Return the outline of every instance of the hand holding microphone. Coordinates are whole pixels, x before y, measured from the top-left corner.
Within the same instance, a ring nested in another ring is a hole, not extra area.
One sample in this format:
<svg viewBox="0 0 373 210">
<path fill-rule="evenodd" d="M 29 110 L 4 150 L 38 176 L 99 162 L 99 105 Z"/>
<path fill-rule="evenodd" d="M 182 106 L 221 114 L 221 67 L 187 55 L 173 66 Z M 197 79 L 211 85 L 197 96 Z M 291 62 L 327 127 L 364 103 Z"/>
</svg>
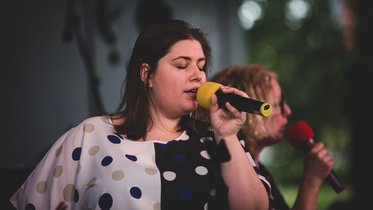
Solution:
<svg viewBox="0 0 373 210">
<path fill-rule="evenodd" d="M 218 104 L 219 108 L 224 108 L 227 101 L 234 107 L 240 111 L 256 114 L 267 117 L 272 113 L 272 107 L 269 103 L 256 100 L 249 98 L 244 97 L 230 93 L 228 94 L 224 93 L 220 90 L 221 84 L 213 82 L 206 82 L 198 89 L 197 94 L 197 100 L 199 105 L 206 109 L 209 109 L 211 96 L 212 94 L 216 94 L 218 100 Z"/>
<path fill-rule="evenodd" d="M 292 145 L 296 148 L 300 148 L 307 153 L 309 152 L 316 146 L 313 137 L 314 139 L 314 133 L 310 127 L 308 126 L 306 122 L 302 121 L 297 121 L 291 125 L 287 127 L 285 134 L 286 137 Z M 333 169 L 332 169 L 330 173 L 327 177 L 327 179 L 329 183 L 337 193 L 339 193 L 343 191 L 346 187 L 345 185 L 341 183 Z M 318 148 L 314 148 L 317 149 L 322 149 L 322 146 L 318 145 Z"/>
</svg>

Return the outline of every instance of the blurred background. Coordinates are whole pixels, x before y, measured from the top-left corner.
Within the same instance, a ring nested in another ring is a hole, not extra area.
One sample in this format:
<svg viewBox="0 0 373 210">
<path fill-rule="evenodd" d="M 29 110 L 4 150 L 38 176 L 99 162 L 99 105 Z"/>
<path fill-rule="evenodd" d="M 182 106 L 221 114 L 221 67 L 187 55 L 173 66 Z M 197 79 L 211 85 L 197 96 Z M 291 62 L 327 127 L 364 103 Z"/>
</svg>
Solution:
<svg viewBox="0 0 373 210">
<path fill-rule="evenodd" d="M 119 103 L 121 86 L 125 75 L 125 66 L 136 37 L 141 29 L 151 22 L 169 18 L 183 19 L 205 31 L 212 47 L 213 63 L 209 73 L 210 77 L 226 65 L 246 63 L 262 63 L 277 72 L 288 103 L 293 111 L 289 121 L 306 120 L 315 132 L 315 139 L 324 142 L 335 159 L 335 170 L 341 180 L 349 186 L 342 193 L 335 193 L 326 182 L 320 192 L 318 210 L 353 209 L 372 209 L 368 192 L 372 187 L 369 152 L 372 102 L 370 98 L 373 84 L 373 60 L 372 29 L 373 25 L 372 2 L 359 0 L 202 0 L 64 0 L 50 1 L 2 0 L 0 9 L 1 77 L 1 101 L 0 106 L 3 111 L 1 123 L 1 135 L 2 149 L 0 153 L 1 195 L 0 209 L 12 209 L 8 199 L 17 189 L 59 136 L 87 117 L 113 112 Z M 295 149 L 285 140 L 283 142 L 266 150 L 262 158 L 276 179 L 290 206 L 294 202 L 303 169 L 303 152 Z"/>
</svg>

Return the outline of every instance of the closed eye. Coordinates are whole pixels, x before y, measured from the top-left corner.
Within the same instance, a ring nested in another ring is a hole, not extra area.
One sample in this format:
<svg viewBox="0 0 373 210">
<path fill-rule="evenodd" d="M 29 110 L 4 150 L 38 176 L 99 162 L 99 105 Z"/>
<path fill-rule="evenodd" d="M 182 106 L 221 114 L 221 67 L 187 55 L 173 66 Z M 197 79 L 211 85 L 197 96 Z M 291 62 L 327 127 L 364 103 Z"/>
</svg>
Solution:
<svg viewBox="0 0 373 210">
<path fill-rule="evenodd" d="M 188 67 L 186 66 L 182 65 L 184 66 L 179 65 L 175 66 L 179 69 L 186 69 Z"/>
</svg>

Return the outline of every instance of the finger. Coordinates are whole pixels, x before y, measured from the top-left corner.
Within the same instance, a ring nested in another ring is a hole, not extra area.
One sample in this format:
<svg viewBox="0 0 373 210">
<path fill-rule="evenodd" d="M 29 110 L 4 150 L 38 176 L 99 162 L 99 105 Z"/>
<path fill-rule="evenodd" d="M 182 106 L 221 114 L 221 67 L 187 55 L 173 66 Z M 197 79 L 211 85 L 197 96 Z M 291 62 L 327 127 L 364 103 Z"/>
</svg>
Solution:
<svg viewBox="0 0 373 210">
<path fill-rule="evenodd" d="M 322 142 L 319 142 L 315 143 L 312 147 L 310 152 L 316 154 L 320 152 L 320 151 L 324 149 L 324 144 Z"/>
<path fill-rule="evenodd" d="M 218 100 L 216 95 L 214 94 L 211 95 L 210 104 L 210 113 L 216 112 L 219 108 L 218 105 L 218 101 L 216 100 Z"/>
<path fill-rule="evenodd" d="M 228 115 L 230 115 L 230 118 L 234 118 L 239 119 L 244 121 L 245 119 L 246 121 L 246 114 L 242 112 L 241 112 L 238 110 L 228 102 L 227 101 L 225 105 L 228 111 Z"/>
<path fill-rule="evenodd" d="M 228 102 L 226 102 L 225 105 L 227 109 L 230 113 L 231 114 L 234 116 L 238 116 L 240 115 L 240 111 L 239 111 L 233 106 Z"/>
<path fill-rule="evenodd" d="M 225 93 L 231 93 L 245 97 L 249 98 L 249 96 L 243 91 L 239 90 L 239 89 L 227 86 L 222 86 L 221 89 L 222 92 Z"/>
</svg>

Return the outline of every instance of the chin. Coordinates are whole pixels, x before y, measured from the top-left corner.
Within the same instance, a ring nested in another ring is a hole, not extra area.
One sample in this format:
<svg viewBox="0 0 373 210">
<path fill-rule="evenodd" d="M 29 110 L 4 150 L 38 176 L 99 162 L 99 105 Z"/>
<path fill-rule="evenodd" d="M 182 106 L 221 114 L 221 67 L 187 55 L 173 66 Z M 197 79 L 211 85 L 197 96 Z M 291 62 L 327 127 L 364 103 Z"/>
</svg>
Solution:
<svg viewBox="0 0 373 210">
<path fill-rule="evenodd" d="M 196 105 L 195 107 L 193 107 L 189 109 L 187 109 L 188 114 L 193 112 L 196 111 L 197 107 Z"/>
<path fill-rule="evenodd" d="M 195 111 L 197 109 L 198 105 L 197 101 L 193 101 L 191 105 L 190 106 L 191 111 Z"/>
<path fill-rule="evenodd" d="M 181 107 L 180 108 L 182 112 L 190 114 L 188 113 L 190 113 L 196 110 L 197 108 L 197 106 L 192 104 L 189 104 L 185 105 Z"/>
</svg>

